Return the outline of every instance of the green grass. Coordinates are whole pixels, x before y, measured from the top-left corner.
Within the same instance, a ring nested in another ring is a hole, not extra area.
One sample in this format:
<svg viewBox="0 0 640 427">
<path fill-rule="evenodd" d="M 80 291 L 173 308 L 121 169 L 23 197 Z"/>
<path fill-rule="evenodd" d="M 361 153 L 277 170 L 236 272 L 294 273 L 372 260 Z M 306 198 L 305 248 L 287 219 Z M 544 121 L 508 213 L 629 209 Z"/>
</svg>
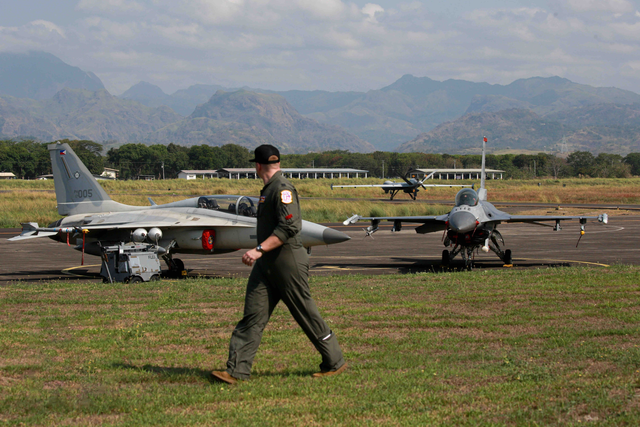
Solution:
<svg viewBox="0 0 640 427">
<path fill-rule="evenodd" d="M 223 368 L 230 334 L 242 313 L 245 279 L 167 281 L 131 285 L 76 282 L 14 284 L 0 289 L 0 425 L 356 425 L 581 425 L 640 426 L 640 291 L 638 267 L 616 266 L 609 268 L 570 268 L 405 275 L 312 277 L 312 295 L 340 341 L 350 368 L 343 375 L 319 380 L 310 377 L 320 359 L 283 306 L 277 308 L 265 332 L 254 367 L 253 378 L 234 387 L 211 382 L 208 371 Z"/>
</svg>

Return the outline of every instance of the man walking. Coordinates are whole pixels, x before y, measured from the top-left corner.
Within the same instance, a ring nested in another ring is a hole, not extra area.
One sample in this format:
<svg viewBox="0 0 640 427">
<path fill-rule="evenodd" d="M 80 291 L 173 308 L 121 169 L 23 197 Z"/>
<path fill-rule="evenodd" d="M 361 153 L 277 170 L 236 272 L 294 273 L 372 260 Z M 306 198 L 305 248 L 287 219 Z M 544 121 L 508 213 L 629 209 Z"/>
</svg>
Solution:
<svg viewBox="0 0 640 427">
<path fill-rule="evenodd" d="M 242 260 L 246 265 L 253 266 L 247 285 L 243 318 L 236 327 L 231 338 L 226 371 L 213 371 L 212 375 L 220 381 L 234 385 L 238 379 L 245 380 L 250 377 L 252 364 L 265 327 L 277 303 L 281 300 L 285 303 L 294 318 L 321 355 L 320 372 L 313 374 L 314 378 L 339 374 L 347 368 L 336 337 L 322 318 L 311 296 L 308 283 L 309 257 L 302 244 L 300 234 L 302 223 L 301 213 L 297 192 L 291 183 L 283 177 L 280 168 L 280 154 L 277 148 L 271 145 L 260 145 L 255 151 L 256 174 L 264 181 L 258 208 L 257 229 L 258 246 L 244 253 Z"/>
</svg>

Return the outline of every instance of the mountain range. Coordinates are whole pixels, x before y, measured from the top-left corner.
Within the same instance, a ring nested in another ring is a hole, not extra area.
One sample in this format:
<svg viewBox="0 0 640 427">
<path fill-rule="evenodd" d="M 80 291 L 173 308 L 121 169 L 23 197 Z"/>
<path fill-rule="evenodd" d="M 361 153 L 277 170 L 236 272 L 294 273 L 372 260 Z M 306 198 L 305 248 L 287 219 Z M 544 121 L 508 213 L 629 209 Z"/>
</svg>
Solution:
<svg viewBox="0 0 640 427">
<path fill-rule="evenodd" d="M 640 94 L 615 88 L 601 88 L 578 84 L 559 77 L 521 79 L 505 85 L 453 80 L 440 81 L 408 75 L 383 88 L 366 92 L 290 91 L 274 91 L 246 88 L 226 88 L 215 85 L 195 85 L 169 95 L 150 83 L 140 82 L 118 97 L 110 95 L 95 75 L 70 66 L 49 54 L 31 53 L 24 55 L 0 53 L 0 137 L 32 136 L 45 140 L 60 138 L 81 138 L 102 141 L 195 144 L 214 144 L 236 143 L 251 148 L 263 143 L 272 143 L 290 153 L 339 149 L 365 152 L 377 150 L 456 152 L 473 152 L 481 135 L 491 136 L 494 148 L 517 150 L 555 150 L 562 140 L 569 150 L 620 152 L 640 151 Z"/>
</svg>

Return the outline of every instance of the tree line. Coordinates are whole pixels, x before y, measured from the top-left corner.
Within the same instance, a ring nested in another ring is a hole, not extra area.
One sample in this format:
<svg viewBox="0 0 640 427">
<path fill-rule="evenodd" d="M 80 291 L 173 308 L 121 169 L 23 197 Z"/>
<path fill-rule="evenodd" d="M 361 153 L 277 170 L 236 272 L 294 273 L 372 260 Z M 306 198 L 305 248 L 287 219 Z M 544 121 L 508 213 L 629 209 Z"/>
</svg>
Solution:
<svg viewBox="0 0 640 427">
<path fill-rule="evenodd" d="M 224 168 L 235 168 L 254 167 L 249 161 L 253 156 L 253 152 L 244 147 L 233 144 L 218 146 L 199 145 L 188 147 L 172 144 L 167 145 L 132 143 L 109 149 L 106 155 L 102 155 L 103 148 L 102 144 L 86 140 L 62 140 L 67 142 L 93 174 L 100 174 L 107 167 L 119 170 L 119 179 L 134 179 L 141 175 L 152 175 L 159 178 L 175 179 L 181 170 L 214 170 Z M 582 176 L 588 177 L 621 178 L 640 174 L 640 153 L 631 153 L 626 156 L 602 153 L 595 155 L 586 151 L 572 152 L 566 159 L 551 154 L 541 153 L 532 155 L 520 154 L 486 155 L 486 168 L 504 170 L 507 178 L 522 179 L 543 177 L 564 178 Z M 459 169 L 466 168 L 481 168 L 481 155 L 458 155 L 423 153 L 398 153 L 377 151 L 373 153 L 351 153 L 347 151 L 335 150 L 319 153 L 295 154 L 282 155 L 281 163 L 283 168 L 351 168 L 368 170 L 370 176 L 385 177 L 398 177 L 415 168 Z M 0 172 L 13 172 L 17 178 L 30 179 L 51 173 L 50 157 L 45 143 L 28 140 L 0 140 Z"/>
</svg>

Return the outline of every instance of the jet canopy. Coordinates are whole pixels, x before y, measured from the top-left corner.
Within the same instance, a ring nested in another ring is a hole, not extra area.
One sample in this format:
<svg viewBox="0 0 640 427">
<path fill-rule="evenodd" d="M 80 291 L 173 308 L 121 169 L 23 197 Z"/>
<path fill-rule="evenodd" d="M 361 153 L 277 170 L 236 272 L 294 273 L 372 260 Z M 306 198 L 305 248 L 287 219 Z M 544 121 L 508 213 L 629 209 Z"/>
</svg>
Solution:
<svg viewBox="0 0 640 427">
<path fill-rule="evenodd" d="M 242 216 L 255 217 L 257 216 L 257 211 L 258 199 L 254 197 L 240 196 L 203 196 L 198 199 L 198 208 L 205 209 L 214 210 Z"/>
<path fill-rule="evenodd" d="M 456 196 L 455 201 L 455 205 L 458 206 L 464 205 L 471 206 L 475 206 L 478 202 L 478 196 L 474 189 L 466 188 L 459 191 Z"/>
</svg>

